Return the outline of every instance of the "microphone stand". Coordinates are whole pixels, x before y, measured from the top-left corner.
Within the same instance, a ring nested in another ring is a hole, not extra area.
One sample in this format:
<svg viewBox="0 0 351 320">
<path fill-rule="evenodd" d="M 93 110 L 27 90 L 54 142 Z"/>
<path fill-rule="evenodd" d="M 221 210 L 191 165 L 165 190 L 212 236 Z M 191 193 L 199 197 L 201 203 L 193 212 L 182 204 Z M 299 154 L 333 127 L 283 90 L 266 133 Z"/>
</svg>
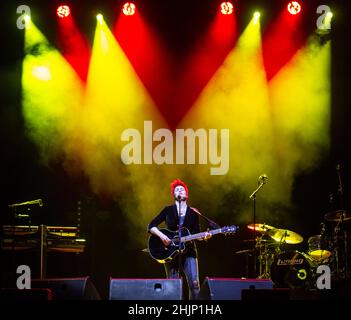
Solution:
<svg viewBox="0 0 351 320">
<path fill-rule="evenodd" d="M 181 258 L 181 199 L 177 199 L 178 205 L 178 235 L 179 239 L 178 248 L 178 277 L 180 278 L 181 260 L 182 256 Z"/>
<path fill-rule="evenodd" d="M 254 274 L 254 278 L 256 278 L 256 195 L 257 193 L 262 187 L 266 182 L 266 179 L 268 178 L 260 178 L 259 186 L 256 188 L 250 196 L 249 198 L 253 200 L 253 220 L 254 228 L 253 239 L 255 246 L 255 248 L 253 252 L 254 266 L 254 271 L 253 269 Z"/>
</svg>

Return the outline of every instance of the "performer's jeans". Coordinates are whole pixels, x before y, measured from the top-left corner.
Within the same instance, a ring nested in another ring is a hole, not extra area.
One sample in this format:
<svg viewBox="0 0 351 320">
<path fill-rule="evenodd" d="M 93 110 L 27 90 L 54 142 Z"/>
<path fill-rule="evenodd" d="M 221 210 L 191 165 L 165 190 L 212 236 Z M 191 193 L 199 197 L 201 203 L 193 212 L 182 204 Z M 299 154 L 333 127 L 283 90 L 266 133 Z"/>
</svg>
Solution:
<svg viewBox="0 0 351 320">
<path fill-rule="evenodd" d="M 195 300 L 199 299 L 200 288 L 199 284 L 198 259 L 193 257 L 188 257 L 183 255 L 181 258 L 181 263 L 180 267 L 182 268 L 184 273 L 186 277 L 189 288 L 189 300 Z M 164 264 L 166 272 L 167 278 L 172 279 L 179 278 L 179 254 L 176 258 L 169 262 Z"/>
</svg>

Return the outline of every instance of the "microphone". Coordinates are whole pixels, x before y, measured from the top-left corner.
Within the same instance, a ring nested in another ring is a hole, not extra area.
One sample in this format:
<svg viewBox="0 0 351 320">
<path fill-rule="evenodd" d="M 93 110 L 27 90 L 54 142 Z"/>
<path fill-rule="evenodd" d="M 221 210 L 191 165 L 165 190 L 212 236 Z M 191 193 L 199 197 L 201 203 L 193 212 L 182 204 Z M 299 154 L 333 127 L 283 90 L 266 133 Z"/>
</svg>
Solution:
<svg viewBox="0 0 351 320">
<path fill-rule="evenodd" d="M 268 178 L 269 177 L 265 174 L 263 174 L 259 176 L 258 181 L 260 181 L 264 184 L 267 182 Z"/>
<path fill-rule="evenodd" d="M 179 201 L 183 200 L 182 199 L 181 195 L 180 194 L 175 198 Z"/>
<path fill-rule="evenodd" d="M 249 198 L 251 199 L 255 199 L 256 194 L 263 185 L 266 184 L 267 180 L 268 180 L 268 176 L 265 174 L 263 174 L 259 176 L 258 181 L 258 188 L 255 190 L 253 192 L 250 196 Z"/>
</svg>

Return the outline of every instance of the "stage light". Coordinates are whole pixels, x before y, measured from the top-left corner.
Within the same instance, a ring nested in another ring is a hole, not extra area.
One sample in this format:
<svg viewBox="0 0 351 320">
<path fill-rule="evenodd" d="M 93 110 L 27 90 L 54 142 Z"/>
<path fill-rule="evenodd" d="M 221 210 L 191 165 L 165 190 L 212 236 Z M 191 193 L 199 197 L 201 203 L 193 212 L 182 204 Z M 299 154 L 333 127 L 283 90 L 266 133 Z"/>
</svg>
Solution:
<svg viewBox="0 0 351 320">
<path fill-rule="evenodd" d="M 288 10 L 290 14 L 295 15 L 299 13 L 300 13 L 301 9 L 301 4 L 300 6 L 299 2 L 295 1 L 290 1 L 292 2 L 289 2 L 287 6 L 287 10 Z"/>
<path fill-rule="evenodd" d="M 221 13 L 224 15 L 229 15 L 233 13 L 234 9 L 234 7 L 232 3 L 230 2 L 222 2 L 220 6 L 221 10 Z"/>
<path fill-rule="evenodd" d="M 122 11 L 126 16 L 130 16 L 134 15 L 136 11 L 136 7 L 135 4 L 128 2 L 123 5 Z"/>
<path fill-rule="evenodd" d="M 103 15 L 102 14 L 98 14 L 96 17 L 100 24 L 104 23 L 103 22 Z"/>
<path fill-rule="evenodd" d="M 69 16 L 70 14 L 70 10 L 69 6 L 66 5 L 62 5 L 57 8 L 57 16 L 60 18 L 64 18 Z"/>
<path fill-rule="evenodd" d="M 254 21 L 253 22 L 254 24 L 257 23 L 260 17 L 260 14 L 257 10 L 254 14 Z"/>
<path fill-rule="evenodd" d="M 30 15 L 25 15 L 24 18 L 24 27 L 27 29 L 29 29 L 31 24 L 31 19 Z"/>
<path fill-rule="evenodd" d="M 39 80 L 43 81 L 47 81 L 51 80 L 51 75 L 50 70 L 46 67 L 42 66 L 38 66 L 32 69 L 32 75 Z"/>
</svg>

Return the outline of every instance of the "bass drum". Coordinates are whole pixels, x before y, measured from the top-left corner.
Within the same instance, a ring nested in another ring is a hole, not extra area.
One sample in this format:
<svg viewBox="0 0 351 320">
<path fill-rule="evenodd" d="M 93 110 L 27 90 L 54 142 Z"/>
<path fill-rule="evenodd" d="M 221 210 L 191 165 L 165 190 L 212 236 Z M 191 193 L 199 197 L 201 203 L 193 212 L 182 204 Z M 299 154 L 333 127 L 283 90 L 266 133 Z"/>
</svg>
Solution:
<svg viewBox="0 0 351 320">
<path fill-rule="evenodd" d="M 313 277 L 314 278 L 316 266 L 313 260 L 307 255 L 298 251 L 288 251 L 280 253 L 276 256 L 271 266 L 271 278 L 273 282 L 275 287 L 280 288 L 287 288 L 296 289 L 301 288 L 308 289 L 313 287 L 314 283 Z"/>
</svg>

